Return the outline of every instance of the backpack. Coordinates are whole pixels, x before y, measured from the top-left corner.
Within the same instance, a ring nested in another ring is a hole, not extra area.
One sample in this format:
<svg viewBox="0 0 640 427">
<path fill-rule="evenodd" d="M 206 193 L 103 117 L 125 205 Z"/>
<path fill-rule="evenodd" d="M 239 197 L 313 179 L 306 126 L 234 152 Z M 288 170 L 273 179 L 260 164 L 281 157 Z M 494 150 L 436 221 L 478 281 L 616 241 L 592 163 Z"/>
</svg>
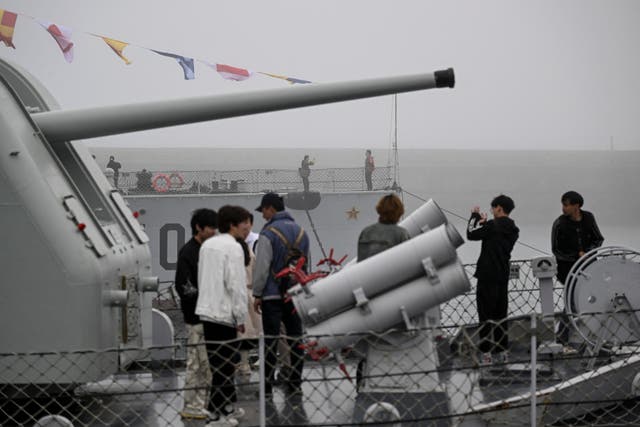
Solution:
<svg viewBox="0 0 640 427">
<path fill-rule="evenodd" d="M 295 266 L 301 258 L 306 255 L 300 250 L 299 246 L 305 233 L 303 228 L 301 227 L 293 244 L 291 244 L 282 232 L 273 226 L 266 228 L 275 234 L 285 246 L 286 250 L 283 269 L 289 266 Z M 280 285 L 280 290 L 281 296 L 285 294 L 287 290 L 297 283 L 297 280 L 293 277 L 290 276 L 276 279 Z M 306 273 L 308 259 L 303 266 L 303 269 Z M 277 271 L 272 271 L 273 276 L 280 272 Z"/>
</svg>

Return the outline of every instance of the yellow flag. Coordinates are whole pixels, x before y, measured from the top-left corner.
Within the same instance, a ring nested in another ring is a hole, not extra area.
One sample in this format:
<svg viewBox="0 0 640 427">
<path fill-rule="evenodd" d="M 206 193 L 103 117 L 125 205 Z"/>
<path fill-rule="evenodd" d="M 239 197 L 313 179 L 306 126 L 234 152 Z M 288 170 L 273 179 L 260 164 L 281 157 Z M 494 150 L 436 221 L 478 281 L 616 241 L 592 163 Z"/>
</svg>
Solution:
<svg viewBox="0 0 640 427">
<path fill-rule="evenodd" d="M 7 47 L 16 48 L 13 44 L 12 39 L 17 18 L 17 14 L 6 10 L 0 9 L 0 41 L 4 43 Z"/>
<path fill-rule="evenodd" d="M 264 72 L 260 72 L 260 74 L 266 75 L 271 77 L 280 79 L 285 80 L 287 80 L 287 78 L 286 76 L 269 73 Z"/>
<path fill-rule="evenodd" d="M 130 44 L 128 43 L 117 40 L 100 36 L 110 48 L 128 65 L 132 62 L 123 55 L 123 50 Z"/>
</svg>

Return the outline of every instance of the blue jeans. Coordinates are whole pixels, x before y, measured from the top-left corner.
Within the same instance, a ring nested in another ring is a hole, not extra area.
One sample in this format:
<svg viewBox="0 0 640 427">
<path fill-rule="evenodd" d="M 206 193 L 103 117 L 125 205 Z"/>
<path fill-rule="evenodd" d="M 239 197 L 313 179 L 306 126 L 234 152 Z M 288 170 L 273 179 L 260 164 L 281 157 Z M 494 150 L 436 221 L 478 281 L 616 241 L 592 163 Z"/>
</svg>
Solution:
<svg viewBox="0 0 640 427">
<path fill-rule="evenodd" d="M 277 337 L 280 333 L 280 326 L 281 322 L 284 324 L 287 336 L 293 338 L 298 338 L 303 335 L 302 324 L 298 315 L 293 312 L 294 306 L 291 301 L 285 303 L 281 300 L 263 300 L 262 305 L 262 313 L 263 329 L 265 336 L 266 353 L 265 358 L 265 378 L 268 383 L 274 381 L 274 374 L 277 361 Z M 301 386 L 301 382 L 304 359 L 304 350 L 299 348 L 300 340 L 296 339 L 288 339 L 287 342 L 291 350 L 291 364 L 292 368 L 288 381 L 289 385 L 298 388 Z"/>
</svg>

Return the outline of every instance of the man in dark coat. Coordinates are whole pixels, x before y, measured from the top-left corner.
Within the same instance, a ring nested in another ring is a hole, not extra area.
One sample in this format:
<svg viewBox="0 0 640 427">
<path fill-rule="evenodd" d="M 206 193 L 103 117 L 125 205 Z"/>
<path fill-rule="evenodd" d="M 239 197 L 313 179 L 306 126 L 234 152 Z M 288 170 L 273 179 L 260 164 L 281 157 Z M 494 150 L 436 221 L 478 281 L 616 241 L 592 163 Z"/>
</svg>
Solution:
<svg viewBox="0 0 640 427">
<path fill-rule="evenodd" d="M 564 284 L 568 274 L 574 263 L 587 252 L 602 245 L 604 238 L 599 229 L 594 216 L 591 212 L 582 210 L 584 199 L 580 194 L 574 191 L 568 191 L 561 196 L 562 214 L 553 222 L 551 240 L 553 253 L 557 262 L 557 280 Z"/>
<path fill-rule="evenodd" d="M 114 187 L 118 189 L 119 171 L 121 167 L 121 163 L 116 161 L 115 160 L 114 156 L 110 156 L 109 162 L 108 162 L 106 166 L 107 168 L 111 168 L 113 171 L 113 175 Z"/>
<path fill-rule="evenodd" d="M 519 230 L 509 215 L 516 206 L 510 197 L 503 195 L 499 195 L 491 201 L 491 209 L 494 219 L 488 221 L 486 213 L 480 213 L 480 207 L 474 207 L 468 225 L 467 236 L 468 240 L 478 240 L 482 242 L 481 251 L 477 264 L 475 275 L 477 279 L 477 307 L 480 326 L 479 334 L 480 340 L 479 347 L 482 354 L 482 362 L 486 364 L 492 363 L 492 354 L 499 353 L 502 362 L 507 362 L 508 337 L 506 320 L 508 312 L 508 284 L 509 280 L 511 251 L 519 235 Z"/>
<path fill-rule="evenodd" d="M 604 238 L 599 229 L 594 216 L 591 212 L 582 210 L 584 199 L 580 194 L 574 191 L 568 191 L 561 196 L 562 214 L 553 222 L 551 237 L 552 252 L 556 258 L 557 266 L 556 278 L 560 283 L 566 284 L 567 277 L 575 262 L 587 252 L 602 245 Z M 570 330 L 568 325 L 569 321 L 568 316 L 563 316 L 560 321 L 558 333 L 558 340 L 565 345 L 564 351 L 572 354 L 575 350 L 568 346 Z"/>
<path fill-rule="evenodd" d="M 175 283 L 176 290 L 179 296 L 182 310 L 187 330 L 187 349 L 184 398 L 184 406 L 180 414 L 183 419 L 205 419 L 207 415 L 206 410 L 208 390 L 211 380 L 208 357 L 206 352 L 203 325 L 195 311 L 198 294 L 198 272 L 199 252 L 202 244 L 216 233 L 217 225 L 217 212 L 204 208 L 194 211 L 191 220 L 192 238 L 179 250 L 176 270 Z"/>
</svg>

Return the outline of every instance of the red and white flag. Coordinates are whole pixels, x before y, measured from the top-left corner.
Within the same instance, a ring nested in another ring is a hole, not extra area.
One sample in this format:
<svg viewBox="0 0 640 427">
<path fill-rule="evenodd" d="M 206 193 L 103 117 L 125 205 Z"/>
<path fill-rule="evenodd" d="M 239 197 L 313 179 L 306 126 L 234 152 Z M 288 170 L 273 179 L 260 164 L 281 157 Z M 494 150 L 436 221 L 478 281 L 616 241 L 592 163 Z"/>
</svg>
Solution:
<svg viewBox="0 0 640 427">
<path fill-rule="evenodd" d="M 47 22 L 37 21 L 45 30 L 47 30 L 55 40 L 59 46 L 63 54 L 66 61 L 70 63 L 73 61 L 73 51 L 74 43 L 71 41 L 72 31 L 70 28 L 64 26 L 51 23 Z"/>
<path fill-rule="evenodd" d="M 240 81 L 246 80 L 252 76 L 254 73 L 246 69 L 235 67 L 229 65 L 223 64 L 213 64 L 206 62 L 202 61 L 208 66 L 212 68 L 218 72 L 222 77 L 229 80 Z"/>
</svg>

